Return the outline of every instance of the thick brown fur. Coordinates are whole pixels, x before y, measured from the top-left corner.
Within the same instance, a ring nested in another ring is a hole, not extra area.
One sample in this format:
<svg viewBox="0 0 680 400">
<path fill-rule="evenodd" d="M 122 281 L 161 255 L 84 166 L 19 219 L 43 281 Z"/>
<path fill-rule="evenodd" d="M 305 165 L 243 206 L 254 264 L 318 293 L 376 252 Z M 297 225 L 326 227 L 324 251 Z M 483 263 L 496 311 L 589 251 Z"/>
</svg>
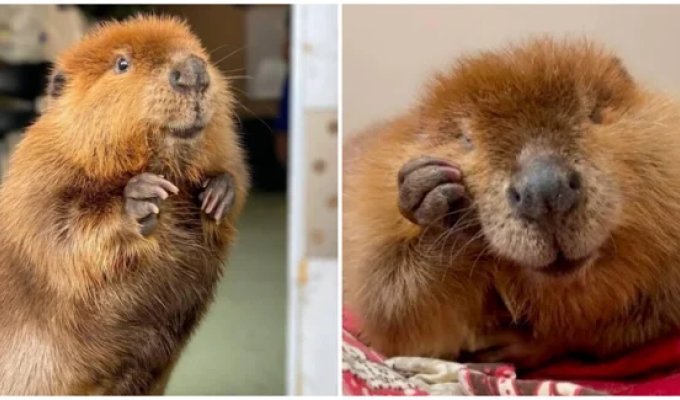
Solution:
<svg viewBox="0 0 680 400">
<path fill-rule="evenodd" d="M 486 346 L 478 336 L 487 328 L 497 325 L 494 318 L 486 318 L 484 310 L 495 305 L 487 261 L 478 256 L 482 250 L 475 235 L 470 235 L 465 228 L 469 227 L 471 214 L 466 211 L 456 228 L 448 230 L 416 226 L 401 215 L 398 206 L 397 172 L 405 162 L 424 154 L 437 154 L 427 142 L 418 139 L 418 116 L 412 114 L 353 138 L 346 145 L 344 154 L 343 193 L 343 246 L 344 302 L 360 318 L 362 339 L 368 342 L 377 350 L 389 356 L 408 355 L 456 357 L 462 349 L 470 350 Z"/>
<path fill-rule="evenodd" d="M 232 121 L 232 101 L 227 82 L 213 66 L 207 64 L 211 82 L 201 101 L 201 112 L 185 97 L 173 93 L 167 81 L 171 64 L 191 53 L 207 61 L 209 56 L 184 22 L 160 17 L 138 17 L 125 21 L 105 24 L 61 56 L 56 63 L 51 98 L 46 112 L 30 127 L 12 157 L 8 173 L 0 191 L 0 335 L 0 394 L 142 394 L 161 391 L 170 369 L 213 296 L 228 248 L 235 238 L 235 220 L 244 203 L 248 187 L 248 175 Z M 123 192 L 131 177 L 146 172 L 162 175 L 180 190 L 160 204 L 157 230 L 147 237 L 141 236 L 137 222 L 125 214 Z M 231 175 L 235 189 L 235 203 L 223 220 L 217 222 L 203 213 L 197 196 L 205 179 L 224 173 Z M 207 124 L 198 136 L 187 140 L 171 136 L 167 130 L 181 127 L 196 118 Z M 117 57 L 123 53 L 130 61 L 130 70 L 123 75 L 113 72 Z"/>
<path fill-rule="evenodd" d="M 348 303 L 365 321 L 367 338 L 389 354 L 446 356 L 459 342 L 450 338 L 462 328 L 475 332 L 474 324 L 487 319 L 495 320 L 494 313 L 481 314 L 480 299 L 491 285 L 504 301 L 500 313 L 510 312 L 514 324 L 529 327 L 533 333 L 532 342 L 500 355 L 498 360 L 525 362 L 527 366 L 565 352 L 578 352 L 605 358 L 675 331 L 680 327 L 680 238 L 680 158 L 680 107 L 669 98 L 649 91 L 637 84 L 614 55 L 587 41 L 560 41 L 542 38 L 495 52 L 487 52 L 463 59 L 451 71 L 436 78 L 420 105 L 408 116 L 358 138 L 362 143 L 348 164 L 345 181 L 345 285 Z M 397 208 L 397 171 L 409 158 L 430 155 L 459 163 L 479 226 L 476 267 L 467 257 L 450 258 L 451 250 L 440 245 L 438 264 L 414 255 L 408 242 L 433 247 L 421 228 L 402 217 Z M 544 152 L 558 155 L 583 176 L 584 201 L 561 222 L 553 238 L 514 217 L 505 194 L 521 159 Z M 560 251 L 570 260 L 584 260 L 580 268 L 572 273 L 555 275 L 544 272 Z M 468 280 L 468 274 L 480 274 L 480 268 L 494 275 L 491 283 Z M 448 269 L 447 278 L 430 279 L 433 270 Z"/>
</svg>

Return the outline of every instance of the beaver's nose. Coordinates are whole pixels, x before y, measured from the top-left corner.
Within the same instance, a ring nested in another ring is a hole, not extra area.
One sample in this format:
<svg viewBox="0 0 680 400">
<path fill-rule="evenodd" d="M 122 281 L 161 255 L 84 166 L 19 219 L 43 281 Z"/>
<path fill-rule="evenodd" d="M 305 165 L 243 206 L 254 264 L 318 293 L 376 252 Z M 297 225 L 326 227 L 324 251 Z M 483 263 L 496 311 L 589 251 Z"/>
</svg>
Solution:
<svg viewBox="0 0 680 400">
<path fill-rule="evenodd" d="M 549 156 L 544 156 L 531 161 L 521 168 L 514 178 L 508 190 L 508 200 L 515 211 L 521 218 L 532 221 L 541 221 L 551 215 L 561 215 L 573 209 L 579 201 L 582 195 L 580 174 L 569 167 L 557 157 Z"/>
<path fill-rule="evenodd" d="M 191 55 L 184 60 L 176 64 L 172 69 L 170 73 L 170 83 L 173 88 L 178 91 L 191 91 L 189 90 L 204 91 L 208 86 L 210 81 L 207 69 L 206 62 L 200 58 L 194 55 Z"/>
</svg>

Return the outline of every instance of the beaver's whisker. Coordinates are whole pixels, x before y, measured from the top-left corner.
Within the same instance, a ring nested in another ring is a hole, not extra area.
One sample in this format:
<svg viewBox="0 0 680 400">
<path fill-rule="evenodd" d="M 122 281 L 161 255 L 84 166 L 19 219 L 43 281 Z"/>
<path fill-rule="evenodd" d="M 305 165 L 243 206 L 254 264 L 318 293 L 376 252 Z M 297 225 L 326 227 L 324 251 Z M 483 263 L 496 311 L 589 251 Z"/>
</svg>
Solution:
<svg viewBox="0 0 680 400">
<path fill-rule="evenodd" d="M 245 50 L 247 47 L 248 46 L 243 46 L 229 53 L 223 57 L 213 63 L 216 65 L 235 55 L 241 51 Z"/>
<path fill-rule="evenodd" d="M 228 70 L 224 70 L 220 69 L 220 73 L 221 72 L 227 76 L 227 79 L 231 73 L 245 72 L 248 69 L 241 67 L 243 68 L 236 68 Z"/>
<path fill-rule="evenodd" d="M 247 80 L 254 79 L 254 77 L 247 75 L 235 75 L 233 76 L 227 76 L 227 79 L 232 80 L 244 80 L 249 79 Z"/>
<path fill-rule="evenodd" d="M 213 49 L 208 52 L 209 55 L 212 55 L 214 52 L 219 50 L 225 47 L 230 45 L 232 43 L 223 43 L 225 44 L 220 45 Z"/>
</svg>

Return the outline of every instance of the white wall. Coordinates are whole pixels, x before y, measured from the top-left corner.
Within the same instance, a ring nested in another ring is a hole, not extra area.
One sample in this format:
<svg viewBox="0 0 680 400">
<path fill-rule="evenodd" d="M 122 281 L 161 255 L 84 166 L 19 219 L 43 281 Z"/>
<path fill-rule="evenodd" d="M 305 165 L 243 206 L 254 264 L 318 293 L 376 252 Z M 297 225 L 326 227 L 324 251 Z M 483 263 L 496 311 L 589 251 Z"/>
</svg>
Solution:
<svg viewBox="0 0 680 400">
<path fill-rule="evenodd" d="M 291 100 L 291 145 L 289 181 L 289 255 L 287 379 L 287 395 L 335 395 L 338 391 L 339 361 L 338 323 L 339 319 L 339 291 L 337 249 L 337 126 L 338 7 L 334 5 L 294 5 L 292 19 L 293 35 L 291 45 L 292 63 Z"/>
<path fill-rule="evenodd" d="M 514 39 L 523 39 L 533 34 L 584 35 L 601 41 L 618 53 L 631 73 L 639 80 L 670 92 L 680 93 L 680 5 L 651 6 L 625 5 L 524 5 L 520 6 L 476 5 L 406 6 L 366 6 L 357 5 L 343 7 L 343 130 L 345 135 L 351 134 L 373 123 L 406 110 L 420 94 L 423 84 L 433 71 L 444 68 L 464 52 L 501 46 Z"/>
</svg>

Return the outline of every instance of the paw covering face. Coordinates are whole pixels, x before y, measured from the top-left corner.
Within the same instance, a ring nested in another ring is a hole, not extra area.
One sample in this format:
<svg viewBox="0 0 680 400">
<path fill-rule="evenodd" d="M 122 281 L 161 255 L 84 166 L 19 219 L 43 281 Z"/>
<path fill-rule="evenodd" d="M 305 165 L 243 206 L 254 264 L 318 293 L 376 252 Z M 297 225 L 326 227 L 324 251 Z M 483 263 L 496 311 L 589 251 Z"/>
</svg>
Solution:
<svg viewBox="0 0 680 400">
<path fill-rule="evenodd" d="M 564 42 L 542 39 L 496 52 L 488 52 L 462 60 L 451 72 L 436 79 L 424 104 L 421 116 L 425 133 L 438 153 L 462 162 L 484 235 L 496 253 L 523 266 L 541 269 L 564 259 L 566 264 L 589 257 L 608 239 L 619 218 L 622 201 L 615 177 L 605 172 L 612 169 L 609 158 L 596 143 L 617 129 L 617 125 L 636 98 L 637 87 L 617 58 L 589 42 Z"/>
</svg>

